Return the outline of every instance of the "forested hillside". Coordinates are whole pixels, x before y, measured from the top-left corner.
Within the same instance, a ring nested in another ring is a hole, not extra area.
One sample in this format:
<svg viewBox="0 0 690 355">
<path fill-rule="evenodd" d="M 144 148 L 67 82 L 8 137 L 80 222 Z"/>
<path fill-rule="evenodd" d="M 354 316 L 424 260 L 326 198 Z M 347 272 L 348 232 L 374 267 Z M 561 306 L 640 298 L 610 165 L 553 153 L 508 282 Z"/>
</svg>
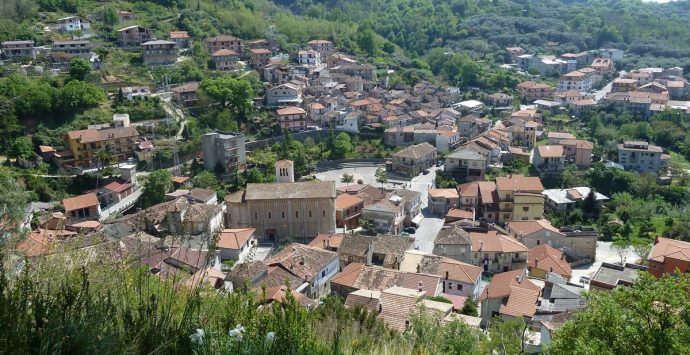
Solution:
<svg viewBox="0 0 690 355">
<path fill-rule="evenodd" d="M 351 1 L 319 0 L 276 0 L 296 12 L 312 17 L 340 21 L 353 21 L 371 28 L 377 33 L 408 51 L 412 55 L 421 55 L 432 48 L 442 46 L 457 50 L 467 50 L 474 57 L 506 61 L 502 49 L 507 46 L 521 46 L 529 51 L 558 54 L 608 46 L 624 49 L 631 55 L 624 64 L 629 66 L 652 65 L 660 66 L 689 65 L 690 52 L 690 7 L 685 1 L 660 5 L 647 3 L 636 0 L 601 0 L 579 1 L 545 0 L 489 1 L 455 0 L 443 1 L 421 0 L 355 0 Z"/>
</svg>

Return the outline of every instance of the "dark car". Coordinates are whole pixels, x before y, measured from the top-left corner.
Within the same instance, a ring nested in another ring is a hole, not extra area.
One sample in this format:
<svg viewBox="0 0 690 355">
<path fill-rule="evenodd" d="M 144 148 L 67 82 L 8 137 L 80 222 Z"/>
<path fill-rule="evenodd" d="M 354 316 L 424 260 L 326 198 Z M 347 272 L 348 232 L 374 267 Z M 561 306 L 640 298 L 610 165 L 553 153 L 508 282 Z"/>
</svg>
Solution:
<svg viewBox="0 0 690 355">
<path fill-rule="evenodd" d="M 402 230 L 407 233 L 414 234 L 416 232 L 416 228 L 414 227 L 407 227 Z"/>
<path fill-rule="evenodd" d="M 443 165 L 443 161 L 439 161 L 441 160 L 437 161 L 435 165 L 437 166 L 435 167 L 441 167 Z"/>
<path fill-rule="evenodd" d="M 430 174 L 428 173 L 430 172 L 429 169 L 425 169 L 422 173 L 424 175 Z"/>
</svg>

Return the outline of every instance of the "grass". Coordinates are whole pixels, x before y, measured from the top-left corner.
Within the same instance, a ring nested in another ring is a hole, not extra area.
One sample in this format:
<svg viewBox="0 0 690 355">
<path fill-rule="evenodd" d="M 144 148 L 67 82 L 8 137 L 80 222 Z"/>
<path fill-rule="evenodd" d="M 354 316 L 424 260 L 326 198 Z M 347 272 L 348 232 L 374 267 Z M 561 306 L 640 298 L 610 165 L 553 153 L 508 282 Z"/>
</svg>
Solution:
<svg viewBox="0 0 690 355">
<path fill-rule="evenodd" d="M 683 156 L 675 152 L 670 152 L 671 159 L 669 164 L 673 167 L 685 170 L 690 170 L 690 161 L 689 161 Z"/>
</svg>

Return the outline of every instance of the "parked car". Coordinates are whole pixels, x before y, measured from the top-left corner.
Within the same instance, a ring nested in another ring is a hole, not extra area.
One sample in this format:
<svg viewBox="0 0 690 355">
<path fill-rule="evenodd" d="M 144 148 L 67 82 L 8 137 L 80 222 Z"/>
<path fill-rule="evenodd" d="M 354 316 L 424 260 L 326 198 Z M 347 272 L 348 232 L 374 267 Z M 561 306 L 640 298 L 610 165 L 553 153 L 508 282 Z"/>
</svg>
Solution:
<svg viewBox="0 0 690 355">
<path fill-rule="evenodd" d="M 429 169 L 425 169 L 422 173 L 424 175 L 425 175 L 429 174 L 430 170 Z"/>
<path fill-rule="evenodd" d="M 443 165 L 443 161 L 440 161 L 440 160 L 436 162 L 435 166 L 437 167 L 441 167 Z"/>
<path fill-rule="evenodd" d="M 410 234 L 406 232 L 402 231 L 404 232 L 402 232 L 398 235 L 405 237 L 409 236 Z"/>
<path fill-rule="evenodd" d="M 409 227 L 407 227 L 403 229 L 403 231 L 408 233 L 413 234 L 416 232 L 416 228 L 411 226 Z"/>
</svg>

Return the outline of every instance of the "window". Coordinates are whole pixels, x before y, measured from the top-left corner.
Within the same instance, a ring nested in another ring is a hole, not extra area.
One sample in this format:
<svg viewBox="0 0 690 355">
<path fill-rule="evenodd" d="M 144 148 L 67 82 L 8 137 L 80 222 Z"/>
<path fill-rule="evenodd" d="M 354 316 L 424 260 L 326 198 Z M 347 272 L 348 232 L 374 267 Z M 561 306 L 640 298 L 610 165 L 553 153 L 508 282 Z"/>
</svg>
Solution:
<svg viewBox="0 0 690 355">
<path fill-rule="evenodd" d="M 258 214 L 259 213 L 255 212 L 255 220 L 258 219 Z"/>
<path fill-rule="evenodd" d="M 527 206 L 526 206 L 522 208 L 523 212 L 528 212 L 529 211 L 529 207 Z"/>
<path fill-rule="evenodd" d="M 299 211 L 295 211 L 295 218 L 298 218 L 299 217 L 298 212 Z"/>
<path fill-rule="evenodd" d="M 537 243 L 535 244 L 540 245 L 540 240 L 537 240 Z"/>
<path fill-rule="evenodd" d="M 326 217 L 325 212 L 325 210 L 323 210 L 322 213 L 323 217 Z"/>
<path fill-rule="evenodd" d="M 271 212 L 268 212 L 268 218 L 271 219 L 272 217 L 272 216 Z"/>
<path fill-rule="evenodd" d="M 312 216 L 312 211 L 309 211 L 309 218 L 313 217 Z"/>
<path fill-rule="evenodd" d="M 324 271 L 326 270 L 322 271 L 321 276 L 324 277 L 326 276 L 326 271 Z"/>
<path fill-rule="evenodd" d="M 452 290 L 453 289 L 453 285 L 452 282 L 449 282 L 448 285 L 448 290 Z"/>
<path fill-rule="evenodd" d="M 462 291 L 463 287 L 463 286 L 462 284 L 458 284 L 457 286 L 457 290 Z"/>
<path fill-rule="evenodd" d="M 285 218 L 285 212 L 283 212 L 285 211 L 281 212 L 282 218 Z"/>
</svg>

